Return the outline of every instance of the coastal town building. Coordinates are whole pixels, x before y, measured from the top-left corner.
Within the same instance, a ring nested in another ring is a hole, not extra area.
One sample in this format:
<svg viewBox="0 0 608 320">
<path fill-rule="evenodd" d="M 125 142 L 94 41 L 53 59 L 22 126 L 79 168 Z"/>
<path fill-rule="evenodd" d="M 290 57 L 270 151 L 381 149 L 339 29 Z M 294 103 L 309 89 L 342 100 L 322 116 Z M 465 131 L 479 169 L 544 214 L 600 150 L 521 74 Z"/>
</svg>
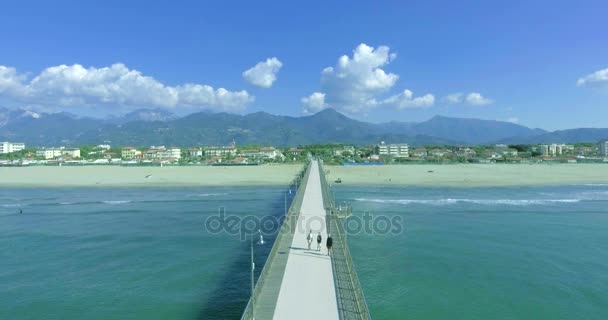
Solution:
<svg viewBox="0 0 608 320">
<path fill-rule="evenodd" d="M 257 149 L 251 149 L 241 150 L 239 153 L 240 156 L 244 157 L 262 159 L 269 159 L 274 160 L 278 158 L 284 158 L 284 155 L 278 150 L 273 147 L 264 147 Z"/>
<path fill-rule="evenodd" d="M 199 158 L 203 156 L 203 151 L 200 147 L 198 148 L 192 148 L 188 149 L 188 156 L 191 158 Z"/>
<path fill-rule="evenodd" d="M 422 158 L 427 157 L 428 153 L 426 148 L 417 148 L 413 150 L 412 155 L 416 157 L 420 157 Z"/>
<path fill-rule="evenodd" d="M 166 148 L 163 146 L 159 146 L 157 147 L 153 146 L 149 149 L 143 153 L 143 158 L 147 160 L 156 160 L 175 161 L 181 159 L 181 149 L 173 147 L 174 148 Z"/>
<path fill-rule="evenodd" d="M 540 145 L 539 147 L 539 151 L 542 156 L 549 156 L 549 146 L 547 145 Z"/>
<path fill-rule="evenodd" d="M 378 154 L 381 155 L 399 157 L 409 157 L 409 145 L 407 144 L 387 144 L 383 141 L 377 146 L 378 148 Z"/>
<path fill-rule="evenodd" d="M 234 145 L 226 146 L 211 146 L 205 147 L 204 151 L 204 155 L 207 157 L 216 157 L 231 156 L 235 156 L 237 153 L 237 149 L 235 145 L 233 144 Z"/>
<path fill-rule="evenodd" d="M 602 140 L 604 141 L 600 141 L 599 145 L 599 149 L 600 155 L 604 156 L 608 156 L 608 140 Z"/>
<path fill-rule="evenodd" d="M 452 154 L 452 151 L 447 149 L 433 149 L 428 151 L 428 155 L 430 156 L 442 158 Z"/>
<path fill-rule="evenodd" d="M 290 148 L 287 151 L 288 154 L 294 156 L 298 156 L 305 152 L 305 150 L 304 149 L 296 148 L 292 148 L 294 147 Z"/>
<path fill-rule="evenodd" d="M 24 143 L 20 143 L 12 142 L 4 141 L 6 142 L 0 142 L 0 154 L 4 154 L 16 152 L 20 151 L 26 148 Z"/>
<path fill-rule="evenodd" d="M 142 152 L 132 147 L 126 147 L 122 149 L 121 154 L 121 158 L 127 160 L 137 159 L 142 157 Z"/>
<path fill-rule="evenodd" d="M 457 151 L 456 152 L 457 156 L 464 157 L 468 158 L 476 156 L 476 151 L 468 147 L 459 147 Z"/>
<path fill-rule="evenodd" d="M 333 150 L 333 154 L 336 156 L 341 156 L 346 153 L 352 155 L 356 154 L 355 153 L 355 149 L 354 146 L 343 146 L 342 148 L 336 149 Z"/>
<path fill-rule="evenodd" d="M 181 149 L 176 147 L 173 147 L 165 149 L 161 152 L 161 158 L 168 158 L 181 159 Z"/>
<path fill-rule="evenodd" d="M 76 148 L 70 148 L 60 147 L 58 148 L 43 148 L 36 151 L 36 157 L 41 157 L 45 159 L 52 159 L 56 158 L 61 157 L 80 158 L 80 149 Z"/>
<path fill-rule="evenodd" d="M 548 145 L 540 145 L 540 152 L 542 156 L 547 157 L 553 157 L 558 156 L 562 154 L 562 149 L 563 145 L 561 144 L 550 144 Z"/>
</svg>

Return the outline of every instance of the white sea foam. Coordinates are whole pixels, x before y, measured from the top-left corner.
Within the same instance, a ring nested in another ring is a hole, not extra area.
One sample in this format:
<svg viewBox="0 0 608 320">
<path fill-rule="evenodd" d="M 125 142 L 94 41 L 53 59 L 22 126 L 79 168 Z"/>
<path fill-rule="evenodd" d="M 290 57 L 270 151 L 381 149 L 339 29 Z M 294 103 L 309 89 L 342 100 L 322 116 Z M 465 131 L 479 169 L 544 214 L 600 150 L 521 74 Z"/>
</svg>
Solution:
<svg viewBox="0 0 608 320">
<path fill-rule="evenodd" d="M 26 206 L 25 204 L 15 203 L 13 204 L 4 204 L 0 205 L 0 206 L 8 208 L 12 208 Z"/>
<path fill-rule="evenodd" d="M 228 193 L 204 193 L 202 194 L 198 194 L 194 196 L 201 197 L 218 196 L 228 195 Z"/>
<path fill-rule="evenodd" d="M 128 203 L 132 202 L 129 200 L 109 200 L 105 201 L 101 201 L 102 203 L 107 204 L 115 205 Z"/>
<path fill-rule="evenodd" d="M 541 205 L 546 205 L 558 203 L 575 203 L 581 201 L 581 199 L 457 199 L 453 198 L 437 199 L 377 199 L 357 198 L 356 201 L 383 203 L 392 203 L 408 205 L 412 204 L 435 205 L 441 206 L 442 205 L 448 205 L 460 203 L 470 203 L 482 205 L 505 205 L 518 206 Z"/>
</svg>

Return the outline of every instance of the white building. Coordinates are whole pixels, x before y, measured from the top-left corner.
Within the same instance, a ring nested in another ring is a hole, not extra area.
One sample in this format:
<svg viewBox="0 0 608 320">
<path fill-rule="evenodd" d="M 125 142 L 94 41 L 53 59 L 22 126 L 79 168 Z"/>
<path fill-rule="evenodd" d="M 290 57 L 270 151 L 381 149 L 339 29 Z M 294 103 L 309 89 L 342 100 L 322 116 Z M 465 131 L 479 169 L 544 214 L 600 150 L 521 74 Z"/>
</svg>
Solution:
<svg viewBox="0 0 608 320">
<path fill-rule="evenodd" d="M 409 157 L 409 148 L 408 144 L 386 144 L 382 141 L 378 146 L 379 151 L 379 155 L 388 155 L 398 157 Z"/>
<path fill-rule="evenodd" d="M 0 154 L 3 154 L 17 152 L 22 150 L 26 148 L 24 143 L 4 142 L 0 142 Z"/>
<path fill-rule="evenodd" d="M 204 154 L 208 157 L 219 157 L 226 156 L 231 155 L 229 156 L 234 156 L 238 153 L 237 152 L 236 146 L 232 145 L 228 146 L 213 146 L 205 147 Z"/>
<path fill-rule="evenodd" d="M 273 147 L 263 147 L 259 149 L 242 150 L 240 153 L 240 156 L 245 157 L 256 158 L 269 159 L 284 158 L 284 155 L 278 150 Z"/>
<path fill-rule="evenodd" d="M 142 154 L 141 151 L 138 150 L 132 147 L 126 147 L 122 149 L 121 154 L 121 158 L 127 160 L 131 160 L 137 158 L 141 158 Z"/>
<path fill-rule="evenodd" d="M 173 148 L 164 149 L 161 153 L 160 151 L 160 157 L 163 158 L 171 158 L 180 159 L 181 157 L 181 150 L 182 149 L 173 147 Z"/>
<path fill-rule="evenodd" d="M 551 144 L 549 145 L 540 145 L 540 150 L 542 155 L 545 156 L 549 156 L 553 157 L 557 156 L 562 155 L 565 145 L 563 144 Z"/>
<path fill-rule="evenodd" d="M 599 148 L 600 154 L 604 156 L 608 156 L 608 140 L 604 140 L 599 143 Z"/>
<path fill-rule="evenodd" d="M 417 148 L 413 150 L 413 156 L 417 157 L 421 157 L 422 158 L 427 157 L 428 153 L 426 148 Z"/>
<path fill-rule="evenodd" d="M 36 151 L 36 157 L 42 157 L 45 159 L 51 159 L 64 156 L 68 156 L 72 158 L 80 158 L 80 149 L 74 148 L 70 148 L 61 147 L 57 148 L 46 148 L 40 149 Z"/>
<path fill-rule="evenodd" d="M 166 148 L 162 147 L 153 147 L 143 153 L 144 158 L 148 160 L 165 159 L 181 159 L 181 148 Z"/>
<path fill-rule="evenodd" d="M 203 152 L 201 148 L 192 148 L 188 150 L 189 157 L 194 158 L 198 158 L 203 156 Z"/>
</svg>

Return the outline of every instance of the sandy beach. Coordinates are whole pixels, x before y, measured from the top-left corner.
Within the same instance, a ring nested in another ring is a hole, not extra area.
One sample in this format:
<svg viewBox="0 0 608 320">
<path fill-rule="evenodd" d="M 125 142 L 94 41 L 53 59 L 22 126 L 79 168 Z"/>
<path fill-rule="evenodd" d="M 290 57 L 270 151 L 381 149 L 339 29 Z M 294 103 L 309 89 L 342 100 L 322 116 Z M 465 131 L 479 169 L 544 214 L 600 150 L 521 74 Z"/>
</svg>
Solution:
<svg viewBox="0 0 608 320">
<path fill-rule="evenodd" d="M 65 186 L 71 187 L 102 186 L 117 186 L 134 187 L 157 186 L 215 186 L 248 185 L 288 185 L 303 166 L 299 165 L 263 165 L 261 166 L 194 166 L 136 167 L 106 166 L 64 166 L 60 167 L 48 166 L 26 167 L 0 167 L 0 186 L 27 187 L 42 187 Z"/>
<path fill-rule="evenodd" d="M 325 166 L 329 172 L 328 180 L 333 181 L 340 177 L 344 185 L 388 184 L 411 185 L 468 187 L 483 186 L 546 185 L 608 183 L 608 164 L 456 164 L 448 165 L 396 165 L 374 166 Z"/>
<path fill-rule="evenodd" d="M 263 165 L 260 166 L 226 167 L 204 166 L 166 167 L 74 166 L 52 167 L 0 167 L 0 186 L 26 187 L 81 186 L 123 186 L 127 187 L 164 186 L 214 186 L 247 185 L 287 185 L 302 167 L 301 165 Z M 608 164 L 478 164 L 452 164 L 450 165 L 399 165 L 343 167 L 339 166 L 325 166 L 329 173 L 328 181 L 340 178 L 344 185 L 371 185 L 386 184 L 465 187 L 470 186 L 506 186 L 608 183 Z"/>
</svg>

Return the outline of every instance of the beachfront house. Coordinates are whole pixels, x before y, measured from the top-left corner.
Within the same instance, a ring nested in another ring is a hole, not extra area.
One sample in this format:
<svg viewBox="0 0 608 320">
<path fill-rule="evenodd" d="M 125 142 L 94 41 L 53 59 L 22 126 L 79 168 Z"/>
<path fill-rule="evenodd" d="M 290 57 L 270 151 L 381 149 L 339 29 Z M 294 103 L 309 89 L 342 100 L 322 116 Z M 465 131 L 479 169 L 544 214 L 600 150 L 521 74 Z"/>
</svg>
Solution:
<svg viewBox="0 0 608 320">
<path fill-rule="evenodd" d="M 283 154 L 278 150 L 273 147 L 264 147 L 257 149 L 248 149 L 242 150 L 238 153 L 241 157 L 245 157 L 257 159 L 269 159 L 274 160 L 277 158 L 284 158 Z"/>
<path fill-rule="evenodd" d="M 203 152 L 202 148 L 198 147 L 199 148 L 192 148 L 188 149 L 188 154 L 190 158 L 199 158 L 203 156 Z"/>
<path fill-rule="evenodd" d="M 10 142 L 6 141 L 4 142 L 0 142 L 0 154 L 4 154 L 16 152 L 20 151 L 26 148 L 24 143 Z"/>
<path fill-rule="evenodd" d="M 204 155 L 207 157 L 214 157 L 235 156 L 237 153 L 237 149 L 235 145 L 233 144 L 234 145 L 226 146 L 209 146 L 204 148 Z"/>
<path fill-rule="evenodd" d="M 297 148 L 291 147 L 293 148 L 289 148 L 287 151 L 288 154 L 294 156 L 298 156 L 302 154 L 306 150 Z"/>
<path fill-rule="evenodd" d="M 428 151 L 428 155 L 430 156 L 437 157 L 444 157 L 448 156 L 452 154 L 452 151 L 447 149 L 433 149 Z"/>
<path fill-rule="evenodd" d="M 418 157 L 423 158 L 427 157 L 428 153 L 426 148 L 417 148 L 413 150 L 412 154 L 414 157 Z"/>
<path fill-rule="evenodd" d="M 170 147 L 172 148 L 167 148 L 162 151 L 160 155 L 162 159 L 181 159 L 181 149 L 176 147 Z"/>
<path fill-rule="evenodd" d="M 147 160 L 153 161 L 157 160 L 166 161 L 178 161 L 181 157 L 181 149 L 173 147 L 174 148 L 165 148 L 164 146 L 160 146 L 156 147 L 152 146 L 151 148 L 147 150 L 143 153 L 143 157 Z"/>
<path fill-rule="evenodd" d="M 127 160 L 140 159 L 142 156 L 142 152 L 132 147 L 126 147 L 121 150 L 121 158 Z"/>
<path fill-rule="evenodd" d="M 42 148 L 36 151 L 36 157 L 41 157 L 45 159 L 53 159 L 59 157 L 80 158 L 80 149 L 76 148 L 70 148 L 61 147 L 57 148 Z"/>
<path fill-rule="evenodd" d="M 378 154 L 380 155 L 398 157 L 409 157 L 409 145 L 407 144 L 387 144 L 383 141 L 377 146 L 378 150 Z"/>
</svg>

